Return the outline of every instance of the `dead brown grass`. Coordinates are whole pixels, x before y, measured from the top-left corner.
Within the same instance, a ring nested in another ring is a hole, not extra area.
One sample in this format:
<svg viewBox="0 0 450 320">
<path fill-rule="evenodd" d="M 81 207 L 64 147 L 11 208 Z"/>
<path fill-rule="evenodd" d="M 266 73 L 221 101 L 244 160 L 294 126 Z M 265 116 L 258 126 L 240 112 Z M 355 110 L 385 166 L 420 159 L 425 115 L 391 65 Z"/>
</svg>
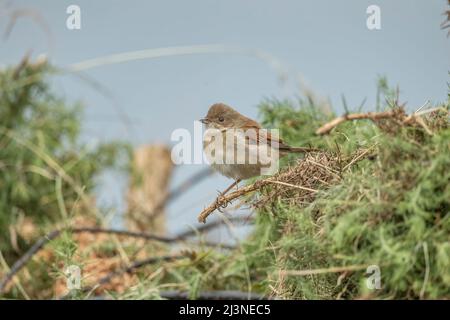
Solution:
<svg viewBox="0 0 450 320">
<path fill-rule="evenodd" d="M 293 165 L 289 166 L 277 174 L 268 178 L 259 180 L 254 183 L 241 188 L 224 196 L 220 196 L 200 213 L 197 221 L 205 223 L 208 216 L 216 210 L 224 208 L 234 200 L 248 194 L 258 190 L 262 191 L 261 197 L 252 203 L 254 206 L 261 207 L 274 202 L 275 199 L 280 198 L 291 201 L 292 203 L 301 204 L 310 203 L 314 200 L 317 193 L 322 191 L 339 180 L 342 172 L 350 167 L 370 154 L 370 148 L 368 149 L 360 149 L 350 157 L 343 159 L 339 152 L 334 153 L 328 152 L 312 152 L 306 153 L 304 158 L 300 159 Z"/>
</svg>

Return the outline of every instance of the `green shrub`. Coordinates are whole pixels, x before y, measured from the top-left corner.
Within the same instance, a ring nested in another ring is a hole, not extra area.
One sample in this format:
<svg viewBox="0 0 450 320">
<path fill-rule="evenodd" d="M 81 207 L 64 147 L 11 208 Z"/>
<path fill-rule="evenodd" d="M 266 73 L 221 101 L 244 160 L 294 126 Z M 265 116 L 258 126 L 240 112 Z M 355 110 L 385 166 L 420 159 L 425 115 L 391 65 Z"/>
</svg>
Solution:
<svg viewBox="0 0 450 320">
<path fill-rule="evenodd" d="M 69 105 L 63 99 L 55 95 L 48 84 L 52 69 L 45 61 L 31 63 L 26 58 L 19 66 L 6 68 L 0 72 L 0 249 L 9 263 L 17 256 L 15 251 L 22 250 L 27 247 L 20 235 L 16 235 L 13 227 L 24 217 L 31 218 L 37 228 L 42 229 L 48 225 L 63 221 L 69 214 L 93 214 L 96 210 L 94 200 L 89 196 L 95 185 L 95 177 L 106 168 L 115 167 L 126 162 L 129 152 L 128 145 L 121 143 L 111 143 L 101 144 L 94 148 L 80 142 L 79 137 L 82 121 L 82 109 L 79 104 Z M 14 247 L 17 238 L 19 248 Z M 41 235 L 44 230 L 38 230 Z"/>
</svg>

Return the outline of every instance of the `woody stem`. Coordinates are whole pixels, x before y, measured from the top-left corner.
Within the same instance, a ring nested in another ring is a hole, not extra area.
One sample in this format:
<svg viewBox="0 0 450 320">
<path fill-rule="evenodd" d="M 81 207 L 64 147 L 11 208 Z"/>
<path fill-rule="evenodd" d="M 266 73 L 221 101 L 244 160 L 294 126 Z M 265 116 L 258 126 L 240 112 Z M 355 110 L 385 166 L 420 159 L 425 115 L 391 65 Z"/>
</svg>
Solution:
<svg viewBox="0 0 450 320">
<path fill-rule="evenodd" d="M 222 192 L 221 192 L 220 196 L 223 196 L 230 191 L 230 190 L 241 182 L 241 179 L 238 179 L 232 183 L 229 187 Z"/>
</svg>

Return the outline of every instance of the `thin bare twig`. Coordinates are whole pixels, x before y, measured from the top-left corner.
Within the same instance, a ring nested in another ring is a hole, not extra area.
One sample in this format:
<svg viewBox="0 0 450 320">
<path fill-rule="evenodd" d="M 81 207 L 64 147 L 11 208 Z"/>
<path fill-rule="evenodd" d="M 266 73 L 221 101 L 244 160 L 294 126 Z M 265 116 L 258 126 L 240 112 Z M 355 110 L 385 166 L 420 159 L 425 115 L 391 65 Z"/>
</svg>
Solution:
<svg viewBox="0 0 450 320">
<path fill-rule="evenodd" d="M 449 29 L 450 27 L 450 8 L 449 8 L 442 14 L 446 16 L 446 18 L 441 24 L 441 29 Z M 447 33 L 447 37 L 449 37 L 450 35 L 450 29 Z M 448 0 L 448 4 L 450 7 L 450 0 Z"/>
<path fill-rule="evenodd" d="M 331 273 L 337 273 L 349 271 L 356 271 L 363 270 L 367 269 L 368 265 L 351 265 L 349 266 L 336 267 L 324 268 L 317 269 L 299 270 L 282 270 L 281 269 L 280 274 L 286 276 L 303 276 L 320 274 Z"/>
<path fill-rule="evenodd" d="M 347 121 L 352 120 L 370 119 L 370 120 L 374 121 L 388 118 L 392 118 L 395 114 L 395 110 L 388 110 L 390 111 L 379 112 L 357 113 L 344 115 L 336 118 L 320 127 L 320 128 L 316 130 L 316 134 L 321 135 L 328 134 L 332 129 L 336 127 L 340 124 Z"/>
<path fill-rule="evenodd" d="M 308 191 L 313 193 L 317 193 L 319 191 L 317 190 L 301 186 L 295 185 L 288 183 L 280 181 L 270 181 L 270 183 L 275 184 L 277 184 L 285 186 L 302 190 Z"/>
<path fill-rule="evenodd" d="M 215 201 L 202 211 L 198 217 L 198 222 L 205 223 L 208 216 L 217 209 L 226 207 L 229 203 L 237 198 L 241 197 L 243 195 L 250 193 L 259 189 L 271 183 L 277 177 L 270 177 L 270 178 L 259 180 L 252 184 L 240 188 L 236 191 L 230 193 L 226 195 L 217 197 Z"/>
<path fill-rule="evenodd" d="M 193 236 L 198 233 L 204 233 L 210 231 L 210 230 L 221 226 L 226 224 L 224 220 L 217 220 L 207 224 L 201 225 L 195 228 L 189 229 L 188 229 L 177 234 L 177 237 L 187 238 L 188 237 Z M 246 222 L 252 224 L 253 224 L 253 219 L 249 217 L 245 216 L 244 217 L 240 216 L 238 217 L 227 217 L 228 221 L 233 222 Z"/>
<path fill-rule="evenodd" d="M 54 230 L 45 236 L 38 239 L 30 249 L 11 266 L 10 270 L 4 277 L 0 282 L 0 294 L 3 294 L 5 290 L 8 283 L 12 280 L 16 273 L 18 273 L 33 256 L 45 246 L 45 244 L 59 236 L 61 234 L 61 230 Z"/>
<path fill-rule="evenodd" d="M 307 153 L 304 159 L 299 160 L 295 166 L 288 167 L 274 176 L 259 180 L 249 185 L 242 187 L 235 191 L 227 194 L 218 196 L 215 200 L 200 213 L 198 217 L 198 221 L 204 223 L 209 215 L 217 209 L 225 208 L 232 201 L 242 196 L 264 188 L 269 185 L 280 185 L 283 189 L 282 193 L 284 194 L 288 191 L 296 189 L 303 199 L 313 199 L 320 190 L 321 186 L 329 185 L 329 181 L 333 179 L 340 179 L 339 175 L 334 172 L 337 172 L 328 166 L 333 163 L 336 167 L 336 157 L 332 158 L 330 153 L 324 152 L 317 152 L 315 153 Z M 345 163 L 352 162 L 347 168 L 362 159 L 368 153 L 364 153 L 354 158 L 345 159 Z M 257 201 L 256 205 L 260 205 L 265 201 Z M 275 193 L 270 196 L 279 196 L 280 194 Z M 278 189 L 281 187 L 273 187 Z"/>
<path fill-rule="evenodd" d="M 146 59 L 151 59 L 164 57 L 190 55 L 207 54 L 228 54 L 241 55 L 253 57 L 261 60 L 270 68 L 276 72 L 278 78 L 283 85 L 286 85 L 288 79 L 293 79 L 296 83 L 306 95 L 311 95 L 311 91 L 306 84 L 301 74 L 296 71 L 294 75 L 282 61 L 268 53 L 258 49 L 222 44 L 204 44 L 202 45 L 179 46 L 169 47 L 152 48 L 134 51 L 130 51 L 113 54 L 79 62 L 70 65 L 66 68 L 72 72 L 78 72 L 102 66 Z"/>
<path fill-rule="evenodd" d="M 174 200 L 184 194 L 184 193 L 195 185 L 211 175 L 212 175 L 213 171 L 209 168 L 207 168 L 196 173 L 189 177 L 173 190 L 169 192 L 165 198 L 161 200 L 161 202 L 156 205 L 152 212 L 146 214 L 149 216 L 155 217 L 163 212 L 163 208 L 170 202 Z"/>
<path fill-rule="evenodd" d="M 27 263 L 38 252 L 48 243 L 61 235 L 65 231 L 73 233 L 112 234 L 121 236 L 125 236 L 168 243 L 172 243 L 184 240 L 183 235 L 171 237 L 158 236 L 158 235 L 122 230 L 107 229 L 99 228 L 86 227 L 84 228 L 60 229 L 51 231 L 46 235 L 40 238 L 29 248 L 27 252 L 16 261 L 11 267 L 9 271 L 0 282 L 0 294 L 3 294 L 7 285 L 13 278 Z M 225 249 L 233 249 L 234 246 L 208 241 L 204 241 L 202 244 L 215 247 L 218 246 Z"/>
<path fill-rule="evenodd" d="M 122 269 L 117 270 L 112 272 L 101 278 L 98 282 L 96 286 L 92 287 L 88 287 L 83 289 L 84 292 L 88 292 L 93 290 L 110 282 L 114 278 L 123 274 L 128 273 L 132 273 L 138 269 L 148 265 L 153 264 L 160 262 L 166 262 L 173 261 L 186 258 L 190 258 L 188 254 L 180 254 L 176 255 L 171 255 L 155 257 L 151 257 L 143 260 L 138 260 L 134 262 L 130 265 Z"/>
<path fill-rule="evenodd" d="M 172 255 L 152 257 L 146 259 L 138 260 L 126 267 L 109 273 L 105 276 L 101 278 L 94 286 L 84 287 L 81 291 L 85 293 L 90 293 L 102 286 L 110 282 L 114 278 L 126 273 L 130 274 L 142 267 L 160 262 L 168 262 L 190 257 L 189 254 L 180 254 L 176 255 Z M 65 295 L 56 300 L 65 300 L 70 298 L 72 292 L 70 292 Z M 96 297 L 97 299 L 101 297 Z"/>
<path fill-rule="evenodd" d="M 342 116 L 336 118 L 320 127 L 320 128 L 316 130 L 316 134 L 321 135 L 327 134 L 333 129 L 343 122 L 348 121 L 366 119 L 370 120 L 376 123 L 380 120 L 387 119 L 392 119 L 400 125 L 417 125 L 422 127 L 429 135 L 433 134 L 426 124 L 421 115 L 434 111 L 435 109 L 421 111 L 422 108 L 428 104 L 427 102 L 420 107 L 417 111 L 409 115 L 406 115 L 404 108 L 400 106 L 388 111 L 378 112 L 359 113 L 349 114 Z"/>
<path fill-rule="evenodd" d="M 279 181 L 279 174 L 265 179 L 259 180 L 252 184 L 240 188 L 236 191 L 227 194 L 222 196 L 217 197 L 215 201 L 202 211 L 198 217 L 198 222 L 205 223 L 208 216 L 217 209 L 221 208 L 225 208 L 229 203 L 238 198 L 246 194 L 253 192 L 262 188 L 270 184 L 282 184 L 286 186 L 285 182 Z M 291 184 L 287 184 L 288 187 L 292 188 L 301 189 L 312 193 L 316 193 L 319 191 L 313 189 Z"/>
<path fill-rule="evenodd" d="M 365 150 L 359 155 L 350 161 L 348 164 L 344 166 L 343 171 L 344 171 L 350 167 L 356 162 L 360 160 L 362 158 L 368 153 L 375 147 L 379 144 L 377 143 L 374 144 L 374 145 L 370 147 Z"/>
<path fill-rule="evenodd" d="M 0 18 L 4 19 L 3 16 L 9 17 L 9 21 L 7 25 L 3 34 L 3 40 L 7 39 L 11 33 L 19 18 L 28 18 L 39 27 L 42 29 L 47 38 L 49 52 L 53 50 L 53 36 L 50 28 L 44 17 L 36 9 L 23 7 L 9 10 L 7 7 L 3 13 L 0 9 Z"/>
<path fill-rule="evenodd" d="M 332 174 L 337 177 L 341 177 L 339 175 L 339 172 L 327 166 L 324 166 L 324 165 L 310 159 L 306 159 L 306 161 L 316 166 L 318 166 L 328 171 Z"/>
</svg>

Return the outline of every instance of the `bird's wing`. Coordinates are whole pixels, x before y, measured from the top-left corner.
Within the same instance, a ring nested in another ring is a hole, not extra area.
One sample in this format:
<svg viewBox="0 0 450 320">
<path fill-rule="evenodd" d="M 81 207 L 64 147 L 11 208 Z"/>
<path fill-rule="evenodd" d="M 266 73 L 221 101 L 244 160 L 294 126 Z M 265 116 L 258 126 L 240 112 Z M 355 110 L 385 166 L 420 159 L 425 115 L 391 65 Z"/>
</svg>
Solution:
<svg viewBox="0 0 450 320">
<path fill-rule="evenodd" d="M 251 144 L 258 144 L 265 143 L 272 146 L 273 148 L 278 149 L 282 151 L 284 150 L 288 151 L 291 147 L 283 142 L 280 138 L 272 135 L 267 129 L 264 129 L 256 122 L 252 120 L 246 124 L 245 129 L 249 134 L 246 134 L 247 141 Z M 255 131 L 250 131 L 253 129 Z"/>
<path fill-rule="evenodd" d="M 271 135 L 268 129 L 261 128 L 261 126 L 255 120 L 247 119 L 244 126 L 241 128 L 247 131 L 248 129 L 249 133 L 250 134 L 246 134 L 246 140 L 249 144 L 253 144 L 260 145 L 261 143 L 265 143 L 269 145 L 274 149 L 277 149 L 281 152 L 302 152 L 318 151 L 319 149 L 307 147 L 292 147 L 284 142 L 281 138 Z M 249 129 L 254 129 L 254 131 L 249 130 Z"/>
</svg>

